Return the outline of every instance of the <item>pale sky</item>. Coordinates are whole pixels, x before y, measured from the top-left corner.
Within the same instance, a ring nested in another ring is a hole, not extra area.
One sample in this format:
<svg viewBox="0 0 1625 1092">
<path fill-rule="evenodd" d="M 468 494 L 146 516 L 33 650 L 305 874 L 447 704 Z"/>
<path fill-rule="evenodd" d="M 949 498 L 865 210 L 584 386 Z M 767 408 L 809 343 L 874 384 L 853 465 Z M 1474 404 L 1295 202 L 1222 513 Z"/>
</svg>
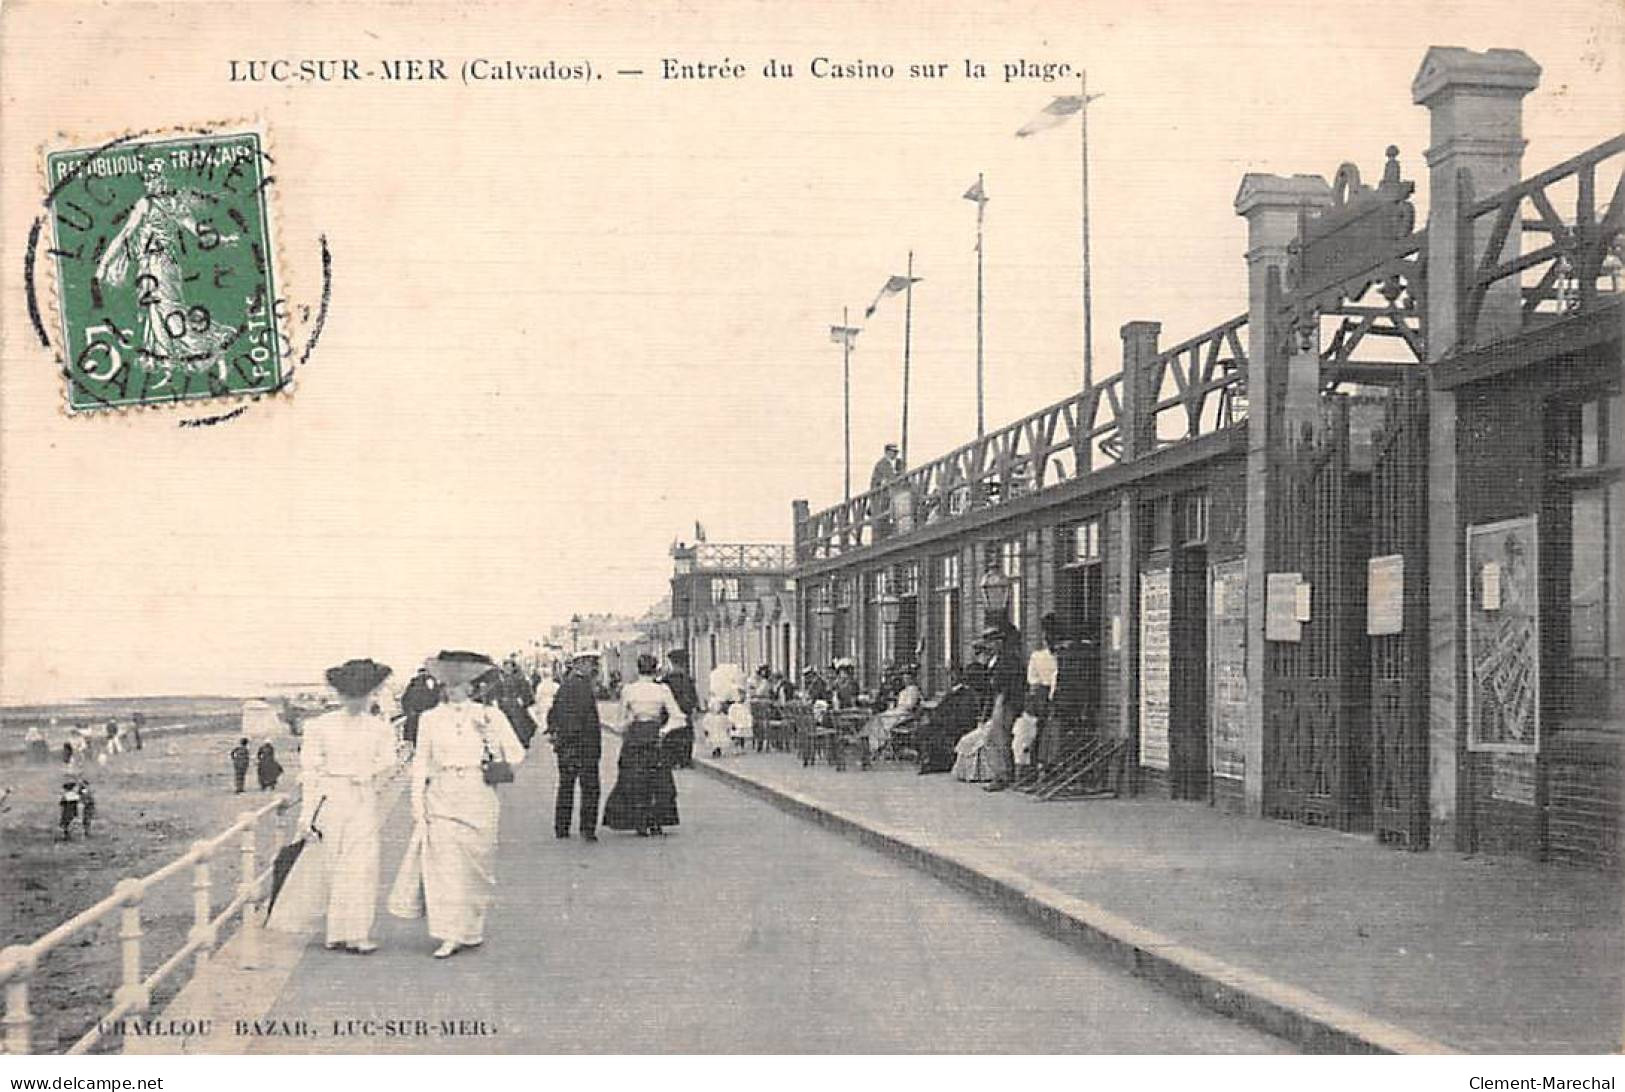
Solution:
<svg viewBox="0 0 1625 1092">
<path fill-rule="evenodd" d="M 1002 64 L 1022 58 L 1089 68 L 1090 121 L 1096 375 L 1116 371 L 1122 322 L 1158 319 L 1167 346 L 1245 310 L 1244 228 L 1231 203 L 1245 171 L 1331 174 L 1349 158 L 1374 182 L 1392 142 L 1425 210 L 1427 117 L 1408 90 L 1428 44 L 1525 48 L 1546 72 L 1526 104 L 1526 175 L 1592 146 L 1622 129 L 1622 7 L 1611 3 L 984 3 L 974 5 L 878 3 L 648 5 L 8 5 L 0 16 L 0 597 L 0 702 L 102 694 L 255 691 L 270 681 L 309 679 L 346 657 L 371 654 L 403 670 L 442 645 L 506 652 L 577 611 L 641 612 L 667 590 L 669 542 L 703 521 L 713 541 L 789 541 L 792 498 L 823 508 L 841 497 L 841 359 L 826 327 L 861 309 L 915 250 L 911 461 L 918 465 L 974 435 L 974 206 L 959 195 L 986 174 L 988 424 L 998 425 L 1066 395 L 1080 376 L 1077 120 L 1023 141 L 1013 131 L 1074 82 L 1002 81 Z M 173 411 L 68 420 L 53 362 L 27 329 L 20 278 L 23 244 L 42 195 L 38 148 L 62 130 L 74 148 L 129 130 L 253 117 L 265 121 L 277 160 L 278 269 L 295 302 L 315 302 L 318 236 L 327 235 L 335 266 L 331 318 L 294 394 L 211 429 L 179 429 Z M 900 297 L 884 303 L 853 354 L 854 480 L 861 491 L 882 444 L 898 433 L 903 308 Z M 227 82 L 230 59 L 445 57 L 454 79 L 442 84 L 283 85 Z M 457 66 L 471 58 L 592 63 L 602 81 L 461 85 Z M 662 58 L 745 62 L 745 80 L 680 83 L 656 79 Z M 892 81 L 812 80 L 807 64 L 816 56 L 895 65 Z M 909 80 L 909 63 L 949 61 L 948 79 Z M 794 80 L 763 79 L 770 56 L 795 64 Z M 986 81 L 963 78 L 965 56 L 988 64 Z"/>
</svg>

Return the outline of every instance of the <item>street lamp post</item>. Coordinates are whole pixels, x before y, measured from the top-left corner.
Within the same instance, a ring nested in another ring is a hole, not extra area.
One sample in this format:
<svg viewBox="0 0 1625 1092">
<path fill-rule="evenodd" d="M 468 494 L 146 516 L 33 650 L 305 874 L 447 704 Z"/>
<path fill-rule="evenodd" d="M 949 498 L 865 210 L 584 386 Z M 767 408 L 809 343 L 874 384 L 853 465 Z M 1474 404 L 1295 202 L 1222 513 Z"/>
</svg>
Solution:
<svg viewBox="0 0 1625 1092">
<path fill-rule="evenodd" d="M 570 624 L 572 641 L 572 654 L 573 656 L 579 653 L 579 644 L 582 621 L 578 613 L 572 616 Z"/>
<path fill-rule="evenodd" d="M 895 660 L 896 626 L 900 618 L 901 608 L 901 599 L 888 587 L 876 598 L 878 618 L 884 628 L 886 655 L 881 658 L 885 661 Z"/>
<path fill-rule="evenodd" d="M 822 646 L 825 654 L 822 659 L 827 663 L 833 659 L 832 640 L 836 610 L 828 597 L 826 588 L 826 593 L 814 608 L 813 612 L 815 616 L 817 626 L 822 638 Z"/>
<path fill-rule="evenodd" d="M 979 582 L 979 588 L 985 608 L 990 618 L 997 617 L 1009 626 L 1008 608 L 1011 589 L 1009 580 L 999 568 L 995 566 L 986 570 Z"/>
</svg>

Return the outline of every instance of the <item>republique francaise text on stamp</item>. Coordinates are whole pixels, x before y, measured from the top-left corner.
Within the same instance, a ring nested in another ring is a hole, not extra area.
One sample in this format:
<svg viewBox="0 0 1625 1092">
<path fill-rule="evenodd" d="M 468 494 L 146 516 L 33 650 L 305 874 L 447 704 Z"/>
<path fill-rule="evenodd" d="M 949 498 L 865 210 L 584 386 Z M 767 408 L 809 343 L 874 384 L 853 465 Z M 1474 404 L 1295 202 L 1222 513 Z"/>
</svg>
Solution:
<svg viewBox="0 0 1625 1092">
<path fill-rule="evenodd" d="M 69 409 L 74 412 L 268 394 L 280 390 L 288 380 L 288 345 L 278 323 L 274 249 L 266 191 L 272 180 L 258 132 L 200 132 L 124 138 L 97 147 L 47 152 L 45 159 L 56 281 Z"/>
</svg>

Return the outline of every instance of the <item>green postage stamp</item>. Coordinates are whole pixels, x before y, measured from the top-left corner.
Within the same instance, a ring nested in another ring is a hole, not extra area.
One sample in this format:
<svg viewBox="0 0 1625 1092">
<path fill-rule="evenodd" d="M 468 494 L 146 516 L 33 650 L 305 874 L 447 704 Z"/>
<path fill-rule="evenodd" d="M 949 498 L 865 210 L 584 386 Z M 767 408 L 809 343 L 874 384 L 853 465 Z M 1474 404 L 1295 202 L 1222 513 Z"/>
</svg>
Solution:
<svg viewBox="0 0 1625 1092">
<path fill-rule="evenodd" d="M 287 341 L 278 321 L 278 298 L 267 189 L 272 180 L 259 132 L 200 132 L 191 134 L 125 138 L 91 148 L 50 151 L 45 156 L 57 306 L 60 317 L 68 408 L 74 412 L 268 394 L 282 389 L 288 380 Z"/>
</svg>

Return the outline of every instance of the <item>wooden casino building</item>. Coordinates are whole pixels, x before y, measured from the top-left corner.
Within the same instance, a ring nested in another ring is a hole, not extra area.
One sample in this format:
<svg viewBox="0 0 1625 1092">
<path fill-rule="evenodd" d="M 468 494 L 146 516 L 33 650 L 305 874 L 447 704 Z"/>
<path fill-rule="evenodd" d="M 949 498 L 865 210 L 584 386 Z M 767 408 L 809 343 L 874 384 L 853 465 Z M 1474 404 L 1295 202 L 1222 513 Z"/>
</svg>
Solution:
<svg viewBox="0 0 1625 1092">
<path fill-rule="evenodd" d="M 1004 614 L 1034 647 L 1042 614 L 1053 611 L 1085 638 L 1096 732 L 1120 742 L 1132 790 L 1265 818 L 1363 832 L 1395 847 L 1512 853 L 1597 868 L 1619 868 L 1621 717 L 1621 345 L 1625 135 L 1526 174 L 1521 104 L 1541 70 L 1522 51 L 1431 48 L 1422 60 L 1411 95 L 1431 116 L 1424 220 L 1395 148 L 1370 182 L 1348 163 L 1334 177 L 1246 175 L 1234 203 L 1247 225 L 1248 311 L 1173 341 L 1151 320 L 1122 325 L 1121 372 L 918 467 L 886 486 L 822 511 L 794 502 L 793 620 L 807 662 L 850 656 L 870 686 L 887 663 L 918 658 L 926 692 L 940 691 L 988 620 Z"/>
</svg>

